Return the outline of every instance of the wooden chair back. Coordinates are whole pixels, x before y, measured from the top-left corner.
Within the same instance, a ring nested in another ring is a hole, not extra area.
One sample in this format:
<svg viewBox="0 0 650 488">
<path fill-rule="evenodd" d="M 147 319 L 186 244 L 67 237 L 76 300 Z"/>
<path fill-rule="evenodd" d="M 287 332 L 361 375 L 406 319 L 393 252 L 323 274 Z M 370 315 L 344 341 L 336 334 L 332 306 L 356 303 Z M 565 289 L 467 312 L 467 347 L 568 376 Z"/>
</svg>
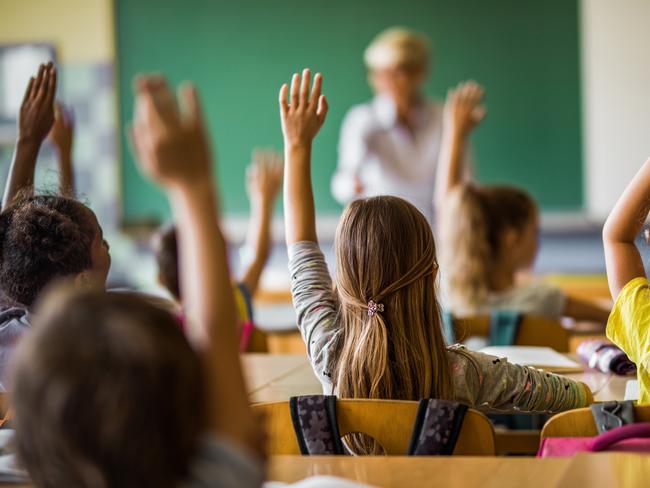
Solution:
<svg viewBox="0 0 650 488">
<path fill-rule="evenodd" d="M 269 352 L 268 337 L 266 332 L 254 327 L 252 330 L 246 350 L 247 353 L 265 353 Z"/>
<path fill-rule="evenodd" d="M 590 408 L 581 408 L 564 412 L 556 415 L 549 419 L 542 429 L 541 438 L 552 437 L 590 437 L 598 435 L 598 431 L 592 414 Z M 635 406 L 635 419 L 639 422 L 650 422 L 650 405 L 644 406 Z"/>
<path fill-rule="evenodd" d="M 559 352 L 570 352 L 570 331 L 564 328 L 559 321 L 542 317 L 525 315 L 521 320 L 515 340 L 515 345 L 549 347 Z M 454 318 L 454 328 L 457 342 L 462 342 L 471 336 L 490 337 L 490 317 L 486 315 Z"/>
<path fill-rule="evenodd" d="M 337 415 L 341 437 L 353 433 L 362 433 L 370 436 L 381 445 L 387 455 L 403 455 L 407 453 L 419 402 L 410 401 L 363 399 L 337 399 Z M 268 450 L 269 455 L 300 455 L 300 450 L 294 430 L 288 401 L 254 404 L 252 409 L 264 414 L 269 441 Z M 484 414 L 469 408 L 465 415 L 453 455 L 490 456 L 495 455 L 495 442 L 493 426 Z"/>
</svg>

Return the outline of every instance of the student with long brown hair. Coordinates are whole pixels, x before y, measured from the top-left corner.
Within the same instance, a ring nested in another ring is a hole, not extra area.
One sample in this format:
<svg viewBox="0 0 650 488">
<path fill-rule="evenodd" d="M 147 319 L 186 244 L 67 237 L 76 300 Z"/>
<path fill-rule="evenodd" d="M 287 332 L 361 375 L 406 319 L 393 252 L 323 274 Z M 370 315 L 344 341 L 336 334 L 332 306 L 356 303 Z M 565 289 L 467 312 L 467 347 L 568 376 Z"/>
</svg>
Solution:
<svg viewBox="0 0 650 488">
<path fill-rule="evenodd" d="M 593 400 L 587 385 L 530 368 L 511 364 L 504 359 L 467 351 L 461 347 L 447 347 L 443 338 L 435 282 L 438 271 L 433 233 L 425 217 L 412 205 L 397 197 L 376 197 L 355 201 L 347 207 L 338 226 L 336 238 L 336 289 L 334 287 L 316 236 L 314 203 L 311 182 L 311 143 L 325 120 L 328 104 L 321 92 L 322 76 L 317 73 L 310 91 L 310 72 L 306 69 L 301 77 L 294 73 L 290 87 L 284 84 L 280 93 L 280 107 L 285 149 L 284 205 L 292 294 L 300 327 L 312 365 L 326 393 L 335 393 L 341 397 L 406 399 L 413 400 L 430 397 L 453 399 L 474 406 L 505 410 L 540 411 L 559 411 L 587 405 Z"/>
<path fill-rule="evenodd" d="M 441 240 L 441 265 L 445 294 L 445 306 L 456 315 L 464 316 L 490 313 L 495 310 L 509 310 L 556 319 L 564 315 L 579 320 L 606 323 L 609 312 L 602 307 L 568 296 L 560 289 L 542 282 L 519 283 L 516 274 L 532 267 L 538 250 L 539 214 L 536 202 L 526 191 L 509 185 L 481 185 L 465 183 L 463 163 L 467 137 L 482 118 L 475 115 L 477 110 L 482 114 L 481 102 L 484 92 L 477 84 L 469 83 L 449 92 L 445 109 L 448 142 L 445 146 L 448 150 L 441 159 L 437 180 L 436 203 L 439 218 L 438 229 Z"/>
</svg>

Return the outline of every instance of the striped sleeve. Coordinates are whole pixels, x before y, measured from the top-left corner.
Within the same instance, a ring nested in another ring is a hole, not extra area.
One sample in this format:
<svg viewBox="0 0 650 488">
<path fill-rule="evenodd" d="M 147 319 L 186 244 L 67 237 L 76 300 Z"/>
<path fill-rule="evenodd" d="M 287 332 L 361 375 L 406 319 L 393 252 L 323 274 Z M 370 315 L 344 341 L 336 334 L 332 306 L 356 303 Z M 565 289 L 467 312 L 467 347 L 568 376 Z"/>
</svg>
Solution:
<svg viewBox="0 0 650 488">
<path fill-rule="evenodd" d="M 316 242 L 302 241 L 292 244 L 289 248 L 289 266 L 293 304 L 296 311 L 298 327 L 306 344 L 309 357 L 313 368 L 322 383 L 332 383 L 332 369 L 336 353 L 335 349 L 338 341 L 339 331 L 336 321 L 338 306 L 331 279 L 324 257 Z"/>
</svg>

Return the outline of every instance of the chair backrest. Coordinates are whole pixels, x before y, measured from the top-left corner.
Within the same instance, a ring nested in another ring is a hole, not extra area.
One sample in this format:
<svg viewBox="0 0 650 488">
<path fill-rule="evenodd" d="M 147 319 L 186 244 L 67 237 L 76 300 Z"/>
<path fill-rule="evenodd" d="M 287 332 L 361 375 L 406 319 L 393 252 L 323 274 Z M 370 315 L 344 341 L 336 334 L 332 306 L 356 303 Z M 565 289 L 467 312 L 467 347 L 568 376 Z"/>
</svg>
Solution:
<svg viewBox="0 0 650 488">
<path fill-rule="evenodd" d="M 419 402 L 410 401 L 363 399 L 337 399 L 337 417 L 341 436 L 353 433 L 362 433 L 370 436 L 380 444 L 387 455 L 403 455 L 407 453 Z M 268 452 L 272 455 L 300 455 L 300 450 L 294 430 L 288 401 L 253 404 L 253 410 L 264 414 L 269 439 Z M 495 454 L 494 427 L 484 414 L 472 409 L 467 409 L 453 455 L 491 456 Z"/>
<path fill-rule="evenodd" d="M 251 332 L 246 349 L 246 353 L 265 353 L 269 352 L 267 332 L 261 330 L 256 327 L 254 327 Z"/>
<path fill-rule="evenodd" d="M 515 339 L 515 345 L 549 347 L 559 352 L 570 352 L 570 332 L 557 320 L 542 317 L 526 315 L 521 320 Z M 491 317 L 485 315 L 466 317 L 454 317 L 454 329 L 457 341 L 462 342 L 471 336 L 489 337 Z"/>
<path fill-rule="evenodd" d="M 564 412 L 556 415 L 550 418 L 543 428 L 541 435 L 542 439 L 546 437 L 589 437 L 598 435 L 597 427 L 592 413 L 590 408 L 581 408 Z M 635 418 L 636 422 L 650 422 L 650 405 L 645 406 L 634 406 Z"/>
</svg>

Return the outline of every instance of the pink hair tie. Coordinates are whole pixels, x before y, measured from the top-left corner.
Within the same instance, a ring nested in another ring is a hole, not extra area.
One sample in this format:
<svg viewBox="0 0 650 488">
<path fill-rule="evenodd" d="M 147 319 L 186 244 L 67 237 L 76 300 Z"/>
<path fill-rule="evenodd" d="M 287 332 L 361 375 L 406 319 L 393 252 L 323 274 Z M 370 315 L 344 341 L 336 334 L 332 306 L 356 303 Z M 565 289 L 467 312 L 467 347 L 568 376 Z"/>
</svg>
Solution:
<svg viewBox="0 0 650 488">
<path fill-rule="evenodd" d="M 372 300 L 371 299 L 368 303 L 368 316 L 370 317 L 374 316 L 377 312 L 384 312 L 384 305 L 380 303 L 376 303 Z"/>
</svg>

